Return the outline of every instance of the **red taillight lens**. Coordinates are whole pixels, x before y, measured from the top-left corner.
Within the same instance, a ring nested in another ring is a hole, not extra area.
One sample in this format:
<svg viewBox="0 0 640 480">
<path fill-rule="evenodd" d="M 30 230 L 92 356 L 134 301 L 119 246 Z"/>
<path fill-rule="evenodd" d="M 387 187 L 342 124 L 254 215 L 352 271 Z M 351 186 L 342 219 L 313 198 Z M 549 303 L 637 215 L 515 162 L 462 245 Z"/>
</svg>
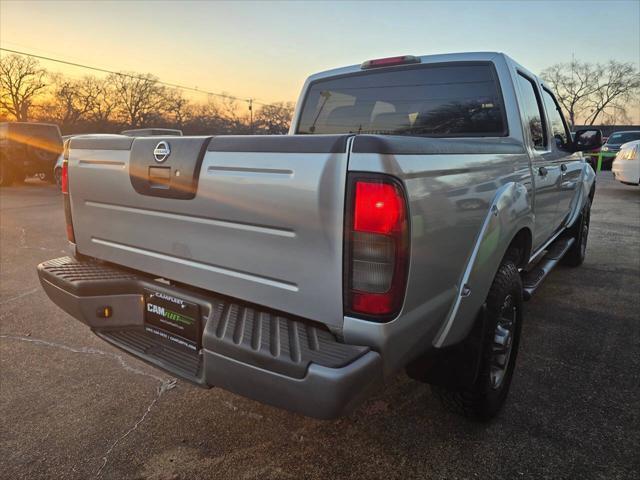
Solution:
<svg viewBox="0 0 640 480">
<path fill-rule="evenodd" d="M 393 229 L 398 227 L 401 214 L 404 207 L 402 203 L 403 199 L 398 194 L 395 185 L 383 183 L 373 183 L 360 181 L 356 183 L 355 201 L 354 222 L 354 230 L 359 231 L 384 234 L 390 234 Z"/>
<path fill-rule="evenodd" d="M 62 167 L 61 178 L 61 190 L 63 194 L 68 194 L 68 160 L 65 158 L 63 161 Z"/>
<path fill-rule="evenodd" d="M 388 314 L 392 309 L 392 298 L 387 294 L 376 294 L 357 292 L 353 292 L 352 297 L 352 308 L 354 312 L 366 313 L 373 315 Z"/>
<path fill-rule="evenodd" d="M 68 169 L 69 147 L 68 140 L 65 144 L 62 168 L 61 177 L 61 190 L 63 195 L 64 209 L 65 216 L 67 237 L 69 242 L 75 243 L 75 235 L 73 227 L 71 207 L 69 191 L 69 176 Z"/>
<path fill-rule="evenodd" d="M 345 312 L 375 317 L 379 319 L 389 318 L 398 313 L 403 301 L 406 281 L 408 252 L 408 228 L 406 202 L 402 185 L 394 179 L 381 175 L 368 175 L 364 177 L 353 176 L 349 183 L 347 225 L 347 239 L 345 261 Z"/>
</svg>

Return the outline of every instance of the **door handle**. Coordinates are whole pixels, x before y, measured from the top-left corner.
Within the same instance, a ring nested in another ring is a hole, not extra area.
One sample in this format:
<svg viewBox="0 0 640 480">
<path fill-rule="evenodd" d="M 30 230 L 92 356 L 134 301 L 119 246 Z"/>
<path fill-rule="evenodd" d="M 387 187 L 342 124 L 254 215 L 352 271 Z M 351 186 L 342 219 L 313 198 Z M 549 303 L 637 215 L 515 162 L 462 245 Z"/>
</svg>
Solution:
<svg viewBox="0 0 640 480">
<path fill-rule="evenodd" d="M 567 168 L 566 164 L 561 164 L 561 168 L 560 166 L 562 172 L 566 172 Z"/>
<path fill-rule="evenodd" d="M 546 167 L 539 167 L 539 169 L 538 171 L 540 176 L 546 176 L 548 173 L 548 171 Z"/>
</svg>

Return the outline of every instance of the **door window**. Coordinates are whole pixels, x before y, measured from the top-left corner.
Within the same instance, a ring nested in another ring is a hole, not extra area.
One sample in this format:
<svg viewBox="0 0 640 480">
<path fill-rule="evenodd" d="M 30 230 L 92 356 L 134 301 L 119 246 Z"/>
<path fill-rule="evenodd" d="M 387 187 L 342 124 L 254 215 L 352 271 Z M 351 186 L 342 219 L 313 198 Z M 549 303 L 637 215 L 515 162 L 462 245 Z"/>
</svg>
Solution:
<svg viewBox="0 0 640 480">
<path fill-rule="evenodd" d="M 570 134 L 560 108 L 554 96 L 546 89 L 542 89 L 542 94 L 553 137 L 559 149 L 568 150 L 570 146 Z"/>
<path fill-rule="evenodd" d="M 542 111 L 540 99 L 534 84 L 531 80 L 519 73 L 517 79 L 521 95 L 521 108 L 524 115 L 525 128 L 529 130 L 533 148 L 537 150 L 545 150 L 547 143 L 546 135 L 543 120 L 544 117 Z"/>
</svg>

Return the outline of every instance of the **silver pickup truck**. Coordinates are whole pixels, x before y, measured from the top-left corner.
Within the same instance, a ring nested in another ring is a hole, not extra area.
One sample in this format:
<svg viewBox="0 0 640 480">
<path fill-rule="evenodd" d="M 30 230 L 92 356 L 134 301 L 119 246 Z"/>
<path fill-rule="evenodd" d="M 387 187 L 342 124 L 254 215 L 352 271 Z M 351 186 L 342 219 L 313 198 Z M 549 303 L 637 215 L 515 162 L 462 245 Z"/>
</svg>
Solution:
<svg viewBox="0 0 640 480">
<path fill-rule="evenodd" d="M 388 377 L 405 368 L 411 377 L 430 384 L 445 404 L 473 418 L 494 417 L 505 400 L 513 374 L 523 320 L 523 301 L 530 297 L 556 263 L 578 266 L 584 260 L 596 176 L 580 152 L 601 145 L 599 130 L 578 131 L 573 141 L 552 91 L 534 75 L 502 53 L 467 53 L 418 57 L 408 56 L 379 59 L 310 76 L 303 88 L 288 136 L 126 137 L 75 136 L 65 150 L 63 188 L 67 233 L 74 254 L 38 265 L 42 286 L 52 301 L 93 330 L 102 339 L 151 364 L 203 387 L 217 386 L 260 401 L 314 417 L 333 418 L 349 410 Z"/>
</svg>

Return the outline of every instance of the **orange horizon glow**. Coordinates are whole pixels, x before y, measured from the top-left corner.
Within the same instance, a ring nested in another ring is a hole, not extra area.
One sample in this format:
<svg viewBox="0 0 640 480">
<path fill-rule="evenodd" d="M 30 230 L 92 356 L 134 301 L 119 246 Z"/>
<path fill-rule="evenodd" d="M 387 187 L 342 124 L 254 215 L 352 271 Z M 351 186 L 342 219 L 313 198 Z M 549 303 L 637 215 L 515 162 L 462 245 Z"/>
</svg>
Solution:
<svg viewBox="0 0 640 480">
<path fill-rule="evenodd" d="M 0 43 L 3 47 L 117 71 L 153 74 L 162 81 L 265 103 L 296 101 L 304 81 L 310 74 L 371 59 L 406 54 L 420 55 L 464 51 L 504 51 L 536 74 L 554 63 L 569 62 L 573 55 L 577 60 L 604 63 L 610 59 L 631 62 L 640 67 L 640 3 L 634 0 L 615 2 L 615 9 L 609 4 L 590 3 L 588 9 L 577 9 L 573 1 L 556 1 L 553 5 L 537 2 L 371 2 L 222 2 L 72 1 L 10 2 L 0 0 Z M 40 60 L 43 67 L 73 78 L 100 73 Z M 542 35 L 532 18 L 542 7 L 554 13 L 545 17 L 546 33 Z M 606 35 L 594 38 L 590 22 L 616 24 Z M 205 103 L 208 95 L 184 91 L 185 97 Z M 640 122 L 640 106 L 633 105 L 630 115 Z"/>
</svg>

